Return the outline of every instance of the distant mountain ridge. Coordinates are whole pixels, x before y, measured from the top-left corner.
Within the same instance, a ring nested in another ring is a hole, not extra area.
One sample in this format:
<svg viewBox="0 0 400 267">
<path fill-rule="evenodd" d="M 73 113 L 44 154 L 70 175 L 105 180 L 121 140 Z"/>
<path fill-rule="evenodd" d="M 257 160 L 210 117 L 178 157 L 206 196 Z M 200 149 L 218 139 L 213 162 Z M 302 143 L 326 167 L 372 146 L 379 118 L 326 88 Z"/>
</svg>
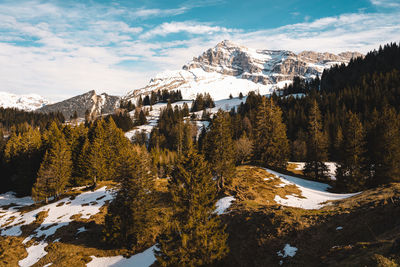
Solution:
<svg viewBox="0 0 400 267">
<path fill-rule="evenodd" d="M 50 103 L 49 100 L 48 100 L 41 96 L 36 94 L 20 95 L 10 93 L 6 92 L 0 92 L 0 107 L 7 108 L 16 108 L 21 110 L 32 111 L 42 107 Z"/>
<path fill-rule="evenodd" d="M 58 111 L 62 113 L 66 119 L 73 115 L 76 110 L 78 117 L 84 117 L 87 109 L 92 116 L 100 115 L 107 113 L 111 113 L 115 110 L 119 103 L 120 97 L 116 96 L 112 96 L 105 93 L 98 95 L 92 90 L 87 93 L 70 98 L 60 102 L 45 106 L 37 110 L 39 112 L 45 112 L 45 113 Z"/>
<path fill-rule="evenodd" d="M 281 87 L 286 83 L 290 83 L 295 75 L 306 79 L 310 79 L 322 74 L 323 70 L 337 64 L 348 63 L 352 58 L 364 56 L 357 52 L 345 52 L 337 55 L 330 53 L 319 53 L 310 51 L 306 51 L 296 54 L 290 51 L 280 50 L 257 50 L 238 45 L 228 40 L 221 42 L 214 47 L 207 50 L 199 56 L 194 58 L 180 70 L 161 73 L 154 78 L 150 80 L 149 84 L 142 88 L 137 89 L 130 92 L 124 97 L 124 100 L 135 100 L 140 94 L 148 95 L 151 91 L 164 90 L 181 90 L 184 98 L 188 99 L 194 98 L 197 93 L 209 92 L 215 100 L 226 98 L 231 94 L 234 96 L 241 92 L 245 94 L 249 91 L 258 91 L 263 94 L 271 92 L 277 87 Z"/>
</svg>

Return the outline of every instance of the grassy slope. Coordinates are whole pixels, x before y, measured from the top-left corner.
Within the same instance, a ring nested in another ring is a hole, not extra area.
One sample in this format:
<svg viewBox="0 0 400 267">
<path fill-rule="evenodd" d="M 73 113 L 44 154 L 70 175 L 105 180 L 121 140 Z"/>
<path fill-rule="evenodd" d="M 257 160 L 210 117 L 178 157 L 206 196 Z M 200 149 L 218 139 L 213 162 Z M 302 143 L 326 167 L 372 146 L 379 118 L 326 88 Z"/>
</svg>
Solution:
<svg viewBox="0 0 400 267">
<path fill-rule="evenodd" d="M 342 200 L 318 210 L 306 210 L 279 206 L 273 200 L 276 194 L 282 197 L 291 194 L 301 196 L 301 191 L 294 186 L 279 187 L 280 181 L 262 169 L 249 166 L 240 166 L 237 171 L 232 183 L 226 190 L 226 194 L 235 196 L 237 200 L 232 206 L 230 212 L 222 216 L 230 235 L 229 239 L 230 253 L 224 260 L 216 265 L 223 266 L 277 266 L 282 258 L 276 254 L 288 243 L 298 248 L 295 257 L 283 259 L 283 266 L 378 266 L 396 266 L 395 262 L 400 263 L 400 244 L 396 247 L 395 240 L 400 240 L 400 184 L 394 184 L 368 191 L 349 199 Z M 49 253 L 34 266 L 42 266 L 51 262 L 56 266 L 83 266 L 90 261 L 90 255 L 101 256 L 127 255 L 139 252 L 141 249 L 133 251 L 110 249 L 102 245 L 101 233 L 106 207 L 103 207 L 99 213 L 87 220 L 78 218 L 67 226 L 59 229 L 51 240 L 61 238 L 60 242 L 51 243 L 45 250 Z M 43 213 L 38 217 L 36 222 L 24 228 L 22 237 L 0 237 L 0 266 L 16 266 L 19 261 L 27 256 L 22 240 L 37 227 L 47 214 Z M 158 210 L 159 223 L 154 229 L 155 236 L 168 219 L 170 213 L 166 191 L 166 179 L 157 180 L 157 189 L 159 193 Z M 86 226 L 87 231 L 76 235 L 78 227 Z M 344 230 L 336 230 L 340 225 Z"/>
<path fill-rule="evenodd" d="M 296 208 L 282 207 L 273 202 L 274 194 L 296 193 L 296 189 L 288 188 L 267 188 L 274 185 L 274 181 L 263 181 L 268 176 L 267 172 L 257 168 L 246 166 L 238 167 L 237 174 L 228 193 L 236 196 L 239 200 L 233 205 L 229 214 L 224 215 L 224 219 L 228 226 L 227 230 L 230 234 L 229 243 L 231 251 L 227 258 L 218 265 L 225 266 L 277 266 L 282 259 L 277 254 L 287 243 L 298 248 L 295 257 L 283 259 L 283 266 L 377 266 L 379 261 L 384 266 L 396 266 L 394 262 L 400 263 L 400 244 L 395 245 L 396 240 L 400 241 L 400 184 L 393 184 L 365 192 L 357 196 L 336 202 L 319 210 L 305 210 Z M 343 230 L 336 230 L 340 225 Z"/>
</svg>

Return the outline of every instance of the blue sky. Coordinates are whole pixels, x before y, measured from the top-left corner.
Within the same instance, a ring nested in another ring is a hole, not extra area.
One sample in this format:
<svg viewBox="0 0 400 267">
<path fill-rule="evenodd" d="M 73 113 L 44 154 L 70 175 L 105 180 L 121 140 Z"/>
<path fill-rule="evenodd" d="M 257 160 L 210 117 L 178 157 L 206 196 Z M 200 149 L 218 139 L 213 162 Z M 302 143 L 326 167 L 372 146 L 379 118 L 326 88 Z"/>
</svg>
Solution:
<svg viewBox="0 0 400 267">
<path fill-rule="evenodd" d="M 122 95 L 131 90 L 145 85 L 152 76 L 161 71 L 178 69 L 189 60 L 226 38 L 239 44 L 260 49 L 284 49 L 296 52 L 311 50 L 326 52 L 359 51 L 364 53 L 388 42 L 400 41 L 400 0 L 307 0 L 265 1 L 191 0 L 184 1 L 172 0 L 146 0 L 134 1 L 122 0 L 56 1 L 22 0 L 16 1 L 0 0 L 0 90 L 18 94 L 37 93 L 55 101 L 94 89 L 100 92 Z"/>
</svg>

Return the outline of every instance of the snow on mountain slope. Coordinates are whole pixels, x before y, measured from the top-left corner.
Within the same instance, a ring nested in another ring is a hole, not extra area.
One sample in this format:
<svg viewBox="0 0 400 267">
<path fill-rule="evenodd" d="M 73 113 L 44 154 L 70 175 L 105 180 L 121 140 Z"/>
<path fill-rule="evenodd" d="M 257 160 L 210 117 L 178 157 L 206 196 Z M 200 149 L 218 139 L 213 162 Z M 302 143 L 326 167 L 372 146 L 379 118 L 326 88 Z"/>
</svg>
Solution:
<svg viewBox="0 0 400 267">
<path fill-rule="evenodd" d="M 49 101 L 41 96 L 36 94 L 20 95 L 4 92 L 0 92 L 0 107 L 7 108 L 16 108 L 21 110 L 32 111 L 42 107 L 50 103 Z"/>
<path fill-rule="evenodd" d="M 302 197 L 291 195 L 286 196 L 286 199 L 276 195 L 274 201 L 282 205 L 287 206 L 296 207 L 306 209 L 319 209 L 323 207 L 327 201 L 338 200 L 351 197 L 356 195 L 360 193 L 344 194 L 339 194 L 326 192 L 331 187 L 327 184 L 307 180 L 287 175 L 282 174 L 269 169 L 265 169 L 270 173 L 280 178 L 283 184 L 279 186 L 283 187 L 287 185 L 294 185 L 300 189 L 302 193 Z"/>
<path fill-rule="evenodd" d="M 194 99 L 198 93 L 209 93 L 215 101 L 228 98 L 230 94 L 237 97 L 241 91 L 245 95 L 251 91 L 255 91 L 261 94 L 267 94 L 272 92 L 279 85 L 275 84 L 269 84 L 265 85 L 260 83 L 256 83 L 252 81 L 236 76 L 227 75 L 216 72 L 207 72 L 200 68 L 188 70 L 171 71 L 162 73 L 153 78 L 146 87 L 136 90 L 124 97 L 124 100 L 132 100 L 135 104 L 135 99 L 140 95 L 146 95 L 152 91 L 165 90 L 181 90 L 184 99 Z M 290 83 L 292 81 L 285 81 L 286 83 Z"/>
<path fill-rule="evenodd" d="M 230 41 L 225 40 L 204 52 L 203 54 L 183 66 L 181 70 L 161 73 L 151 80 L 147 86 L 133 91 L 127 94 L 123 99 L 135 101 L 139 95 L 148 95 L 151 91 L 164 90 L 181 90 L 184 99 L 193 99 L 197 93 L 209 92 L 215 101 L 226 98 L 231 94 L 236 97 L 241 91 L 245 96 L 250 91 L 258 91 L 262 94 L 266 94 L 291 82 L 294 76 L 299 76 L 306 79 L 312 78 L 322 74 L 323 70 L 337 64 L 348 63 L 351 58 L 363 55 L 355 52 L 347 52 L 336 55 L 328 53 L 319 53 L 308 51 L 297 54 L 289 51 L 279 50 L 257 50 L 238 45 Z"/>
</svg>

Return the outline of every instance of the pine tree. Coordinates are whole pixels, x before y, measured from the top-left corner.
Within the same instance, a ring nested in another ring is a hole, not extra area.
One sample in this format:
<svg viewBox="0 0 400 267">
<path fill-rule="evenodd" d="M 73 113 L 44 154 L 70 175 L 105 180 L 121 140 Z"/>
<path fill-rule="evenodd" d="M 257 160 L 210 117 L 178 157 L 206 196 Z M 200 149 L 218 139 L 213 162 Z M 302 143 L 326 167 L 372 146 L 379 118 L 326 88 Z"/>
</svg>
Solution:
<svg viewBox="0 0 400 267">
<path fill-rule="evenodd" d="M 124 246 L 130 248 L 141 248 L 148 245 L 154 241 L 154 231 L 151 229 L 153 225 L 155 216 L 153 207 L 154 193 L 154 177 L 151 171 L 151 161 L 145 147 L 135 146 L 127 146 L 121 150 L 119 161 L 117 168 L 117 180 L 119 184 L 115 198 L 108 208 L 108 212 L 105 218 L 105 222 L 104 237 L 107 244 L 115 246 Z"/>
<path fill-rule="evenodd" d="M 210 129 L 206 136 L 205 145 L 205 155 L 207 160 L 210 164 L 212 169 L 213 174 L 216 176 L 218 189 L 221 190 L 224 188 L 225 184 L 230 183 L 230 179 L 233 173 L 235 167 L 234 164 L 234 151 L 233 142 L 231 134 L 230 124 L 228 115 L 221 110 L 219 110 L 215 116 L 210 127 Z"/>
<path fill-rule="evenodd" d="M 362 190 L 365 184 L 367 176 L 366 169 L 367 171 L 366 161 L 364 157 L 365 151 L 365 134 L 361 123 L 357 115 L 351 112 L 349 112 L 347 116 L 343 139 L 341 156 L 338 160 L 338 166 L 336 171 L 337 185 L 339 189 L 351 192 Z"/>
<path fill-rule="evenodd" d="M 327 168 L 324 162 L 328 159 L 327 151 L 328 145 L 326 133 L 323 130 L 322 121 L 320 111 L 315 99 L 310 110 L 309 119 L 308 134 L 309 136 L 307 144 L 307 159 L 304 171 L 305 174 L 317 179 L 321 179 L 322 180 L 326 178 Z"/>
<path fill-rule="evenodd" d="M 255 139 L 255 146 L 254 159 L 262 165 L 265 166 L 269 166 L 281 168 L 285 168 L 289 157 L 289 144 L 286 135 L 286 127 L 282 121 L 282 111 L 275 105 L 273 100 L 263 97 L 258 109 L 256 118 Z"/>
<path fill-rule="evenodd" d="M 223 258 L 228 252 L 227 243 L 227 235 L 224 231 L 224 228 L 218 216 L 214 213 L 216 201 L 216 188 L 209 169 L 202 156 L 200 155 L 191 147 L 187 152 L 186 156 L 182 157 L 173 174 L 169 184 L 169 191 L 171 195 L 173 215 L 164 232 L 158 237 L 158 251 L 156 251 L 156 256 L 158 263 L 162 266 L 196 266 L 209 265 L 215 261 Z"/>
<path fill-rule="evenodd" d="M 106 144 L 106 135 L 104 127 L 104 120 L 98 120 L 92 127 L 92 138 L 87 155 L 85 159 L 86 163 L 84 165 L 86 166 L 88 178 L 93 181 L 93 183 L 95 186 L 98 180 L 104 180 L 109 178 L 109 170 L 107 167 L 107 158 L 109 155 L 109 144 Z"/>
<path fill-rule="evenodd" d="M 378 123 L 377 127 L 380 138 L 378 145 L 376 148 L 377 154 L 376 161 L 374 167 L 373 185 L 377 185 L 392 182 L 400 182 L 400 116 L 396 112 L 394 108 L 385 107 L 382 116 Z"/>
<path fill-rule="evenodd" d="M 71 152 L 64 137 L 55 124 L 53 124 L 50 130 L 49 143 L 43 160 L 37 175 L 37 179 L 32 189 L 32 198 L 36 201 L 40 201 L 45 200 L 47 202 L 49 197 L 58 197 L 64 190 L 70 179 L 72 167 Z"/>
</svg>

